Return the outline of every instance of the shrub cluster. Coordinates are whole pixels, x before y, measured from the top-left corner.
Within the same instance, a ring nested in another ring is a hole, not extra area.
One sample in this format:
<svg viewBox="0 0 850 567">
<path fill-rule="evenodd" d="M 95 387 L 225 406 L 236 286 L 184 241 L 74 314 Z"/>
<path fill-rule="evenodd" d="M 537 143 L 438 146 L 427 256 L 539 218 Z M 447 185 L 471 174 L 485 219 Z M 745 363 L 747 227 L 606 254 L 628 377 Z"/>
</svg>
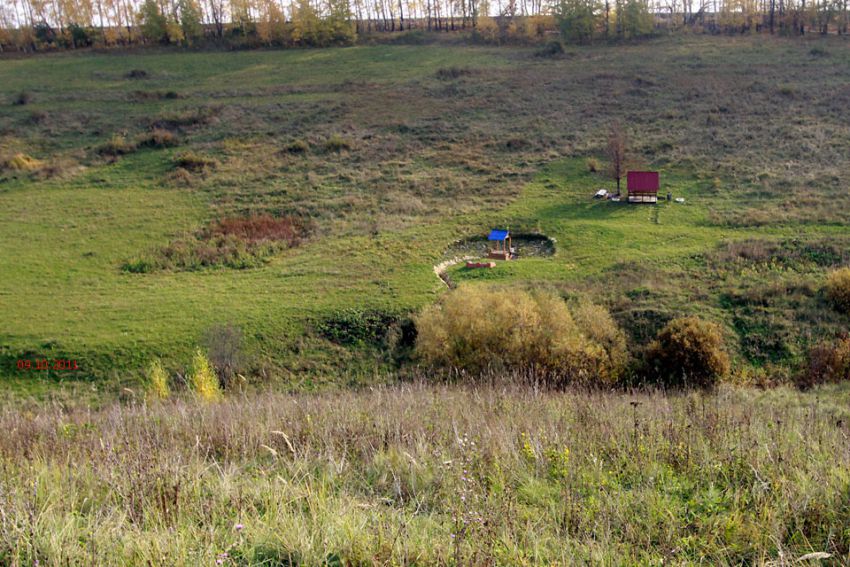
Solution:
<svg viewBox="0 0 850 567">
<path fill-rule="evenodd" d="M 208 169 L 215 169 L 218 165 L 218 160 L 190 151 L 186 151 L 176 156 L 174 160 L 175 167 L 192 172 L 202 172 Z"/>
<path fill-rule="evenodd" d="M 289 143 L 285 147 L 285 152 L 292 154 L 306 154 L 309 150 L 309 144 L 305 141 L 300 139 L 296 139 Z"/>
<path fill-rule="evenodd" d="M 416 352 L 423 361 L 434 366 L 464 371 L 474 376 L 491 371 L 530 371 L 549 380 L 554 387 L 572 384 L 611 386 L 622 380 L 630 361 L 624 335 L 606 309 L 586 301 L 565 302 L 551 293 L 518 291 L 482 286 L 455 289 L 435 305 L 425 308 L 416 319 Z M 635 376 L 653 384 L 671 388 L 682 387 L 712 388 L 729 370 L 729 359 L 724 349 L 721 330 L 718 325 L 692 317 L 669 321 L 646 350 L 643 369 L 635 365 Z"/>
<path fill-rule="evenodd" d="M 563 44 L 559 41 L 551 41 L 543 47 L 534 53 L 537 57 L 550 58 L 556 58 L 562 56 L 564 53 L 564 49 Z"/>
<path fill-rule="evenodd" d="M 436 78 L 440 80 L 450 80 L 457 79 L 464 76 L 469 76 L 474 74 L 475 70 L 469 68 L 454 66 L 437 69 Z"/>
<path fill-rule="evenodd" d="M 132 140 L 128 139 L 125 135 L 115 134 L 105 143 L 98 149 L 98 153 L 105 156 L 115 157 L 129 154 L 133 152 L 137 149 L 137 144 Z"/>
<path fill-rule="evenodd" d="M 333 152 L 338 153 L 352 149 L 352 143 L 348 140 L 337 134 L 334 134 L 327 139 L 324 144 L 324 150 L 329 153 Z"/>
<path fill-rule="evenodd" d="M 166 129 L 157 127 L 153 127 L 149 132 L 139 135 L 134 139 L 128 138 L 126 134 L 115 134 L 105 143 L 98 148 L 98 153 L 103 156 L 116 157 L 126 155 L 135 152 L 139 147 L 158 148 L 165 148 L 177 146 L 180 143 L 178 137 L 172 132 Z"/>
<path fill-rule="evenodd" d="M 338 311 L 317 324 L 317 330 L 321 336 L 333 342 L 344 345 L 371 345 L 378 346 L 385 345 L 389 336 L 395 332 L 401 332 L 409 338 L 415 331 L 410 326 L 410 320 L 395 313 L 371 309 L 362 310 L 353 308 Z"/>
<path fill-rule="evenodd" d="M 516 369 L 532 370 L 550 379 L 555 386 L 569 383 L 614 384 L 624 369 L 627 358 L 624 336 L 605 309 L 584 302 L 569 305 L 557 296 L 543 292 L 510 291 L 477 286 L 458 289 L 446 295 L 441 302 L 424 310 L 416 320 L 418 334 L 416 348 L 422 359 L 436 366 L 480 373 L 487 370 Z"/>
<path fill-rule="evenodd" d="M 705 321 L 695 317 L 686 317 L 673 320 L 660 331 L 655 341 L 650 345 L 646 356 L 648 376 L 654 383 L 667 387 L 689 387 L 712 388 L 729 370 L 729 359 L 724 350 L 721 329 L 717 324 Z"/>
<path fill-rule="evenodd" d="M 195 233 L 175 240 L 156 251 L 127 261 L 121 266 L 124 271 L 132 273 L 146 273 L 162 270 L 194 271 L 208 268 L 223 267 L 234 269 L 247 269 L 261 266 L 272 256 L 285 249 L 299 245 L 309 230 L 299 219 L 289 216 L 275 218 L 269 215 L 255 215 L 253 216 L 224 218 Z"/>
<path fill-rule="evenodd" d="M 153 118 L 148 121 L 149 128 L 160 128 L 168 130 L 186 129 L 195 126 L 204 125 L 215 121 L 220 108 L 216 106 L 203 106 L 198 108 L 179 110 L 181 111 L 169 112 Z"/>
<path fill-rule="evenodd" d="M 845 267 L 832 272 L 828 277 L 826 287 L 826 292 L 829 299 L 836 309 L 846 314 L 850 315 L 850 268 Z"/>
<path fill-rule="evenodd" d="M 255 243 L 265 241 L 276 241 L 285 242 L 290 246 L 294 246 L 300 243 L 306 232 L 304 224 L 301 220 L 293 216 L 273 217 L 267 213 L 245 217 L 230 217 L 222 219 L 212 224 L 204 233 L 210 236 L 234 236 L 245 241 Z"/>
<path fill-rule="evenodd" d="M 477 42 L 491 44 L 539 44 L 545 40 L 549 32 L 557 27 L 554 16 L 533 15 L 531 16 L 519 16 L 508 18 L 495 18 L 487 16 L 479 16 L 476 28 L 473 34 L 473 39 Z M 550 43 L 541 50 L 544 56 L 551 56 L 556 48 Z"/>
<path fill-rule="evenodd" d="M 177 136 L 172 132 L 168 130 L 160 128 L 153 128 L 150 132 L 140 138 L 138 143 L 142 146 L 156 148 L 164 148 L 177 146 L 179 143 Z"/>
<path fill-rule="evenodd" d="M 797 378 L 797 386 L 804 389 L 820 384 L 833 383 L 850 380 L 850 336 L 845 335 L 832 342 L 824 342 L 813 347 L 809 352 L 807 364 L 804 370 Z"/>
<path fill-rule="evenodd" d="M 175 240 L 152 254 L 139 257 L 125 262 L 122 267 L 124 271 L 132 273 L 146 273 L 163 270 L 193 271 L 217 267 L 224 267 L 234 269 L 247 269 L 261 266 L 271 256 L 285 248 L 284 244 L 272 242 L 251 243 L 234 236 L 217 235 L 210 238 L 200 238 L 196 235 L 191 235 L 184 238 Z"/>
<path fill-rule="evenodd" d="M 226 389 L 230 388 L 236 382 L 236 378 L 245 378 L 238 374 L 244 363 L 241 329 L 232 325 L 215 325 L 206 332 L 204 338 L 206 349 L 196 348 L 193 354 L 191 365 L 186 374 L 185 381 L 180 381 L 194 394 L 204 401 L 216 401 L 222 398 Z M 172 395 L 171 379 L 160 358 L 153 358 L 144 371 L 143 387 L 147 400 L 166 400 Z"/>
<path fill-rule="evenodd" d="M 41 168 L 45 163 L 24 153 L 17 153 L 11 157 L 2 161 L 2 169 L 14 172 L 32 172 Z"/>
</svg>

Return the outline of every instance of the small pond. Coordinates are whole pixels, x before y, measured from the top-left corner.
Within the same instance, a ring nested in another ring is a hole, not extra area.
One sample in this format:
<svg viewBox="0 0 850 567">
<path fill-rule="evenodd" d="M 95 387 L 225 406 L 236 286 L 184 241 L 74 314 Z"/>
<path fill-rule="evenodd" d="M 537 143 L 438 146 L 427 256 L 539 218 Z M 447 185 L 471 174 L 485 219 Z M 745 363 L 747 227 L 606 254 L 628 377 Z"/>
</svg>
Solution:
<svg viewBox="0 0 850 567">
<path fill-rule="evenodd" d="M 525 257 L 539 257 L 552 256 L 555 251 L 555 241 L 549 237 L 541 234 L 523 233 L 511 234 L 512 246 L 516 249 L 517 259 L 521 259 Z M 452 244 L 446 251 L 443 256 L 447 259 L 470 256 L 485 257 L 491 245 L 484 236 L 476 236 L 459 240 Z"/>
</svg>

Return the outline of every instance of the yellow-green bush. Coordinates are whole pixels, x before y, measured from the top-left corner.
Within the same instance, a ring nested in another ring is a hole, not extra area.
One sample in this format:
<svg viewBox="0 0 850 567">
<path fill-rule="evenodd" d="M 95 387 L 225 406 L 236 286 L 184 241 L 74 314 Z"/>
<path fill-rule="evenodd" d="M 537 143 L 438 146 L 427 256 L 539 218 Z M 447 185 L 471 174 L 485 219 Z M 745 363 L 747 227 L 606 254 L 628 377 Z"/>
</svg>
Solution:
<svg viewBox="0 0 850 567">
<path fill-rule="evenodd" d="M 193 359 L 192 371 L 189 380 L 190 385 L 195 393 L 204 401 L 217 401 L 221 399 L 223 395 L 218 378 L 210 362 L 205 354 L 199 349 L 197 349 Z"/>
<path fill-rule="evenodd" d="M 536 370 L 561 385 L 568 383 L 610 384 L 616 381 L 626 363 L 625 339 L 605 309 L 585 303 L 579 303 L 569 306 L 560 298 L 549 293 L 476 286 L 464 287 L 449 293 L 439 303 L 425 309 L 416 319 L 418 333 L 416 351 L 424 361 L 435 366 L 465 370 L 474 374 L 490 369 Z"/>
<path fill-rule="evenodd" d="M 150 364 L 148 368 L 147 375 L 146 391 L 150 397 L 158 399 L 167 399 L 170 395 L 169 378 L 159 359 L 154 359 Z"/>
<path fill-rule="evenodd" d="M 845 267 L 832 272 L 828 277 L 826 287 L 826 292 L 829 299 L 837 309 L 847 314 L 850 314 L 850 268 Z"/>
<path fill-rule="evenodd" d="M 729 371 L 729 359 L 724 349 L 721 329 L 717 324 L 702 320 L 696 317 L 686 317 L 673 320 L 662 329 L 647 351 L 648 377 L 667 387 L 688 387 L 711 388 Z"/>
<path fill-rule="evenodd" d="M 3 162 L 4 168 L 13 171 L 17 171 L 24 172 L 33 171 L 42 167 L 43 162 L 28 155 L 23 153 L 18 153 Z"/>
<path fill-rule="evenodd" d="M 482 16 L 478 18 L 478 24 L 474 32 L 475 36 L 479 41 L 490 42 L 494 43 L 498 42 L 500 34 L 499 26 L 494 18 L 487 16 Z"/>
<path fill-rule="evenodd" d="M 98 150 L 101 155 L 115 157 L 133 153 L 137 148 L 137 144 L 122 134 L 115 134 L 104 144 Z"/>
</svg>

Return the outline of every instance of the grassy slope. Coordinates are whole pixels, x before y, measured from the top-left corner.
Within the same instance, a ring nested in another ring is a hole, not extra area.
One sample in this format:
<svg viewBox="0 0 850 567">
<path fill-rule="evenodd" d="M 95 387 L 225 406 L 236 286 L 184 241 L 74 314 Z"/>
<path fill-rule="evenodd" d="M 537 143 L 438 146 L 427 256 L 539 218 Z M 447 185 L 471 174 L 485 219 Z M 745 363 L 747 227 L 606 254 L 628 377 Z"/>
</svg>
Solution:
<svg viewBox="0 0 850 567">
<path fill-rule="evenodd" d="M 365 303 L 415 305 L 435 286 L 428 264 L 405 266 L 386 277 L 373 270 L 376 258 L 383 267 L 405 256 L 395 241 L 363 251 L 363 241 L 325 240 L 285 257 L 263 270 L 141 276 L 122 274 L 117 268 L 124 259 L 158 243 L 165 244 L 170 234 L 198 225 L 205 216 L 204 197 L 161 187 L 161 180 L 144 174 L 163 167 L 151 151 L 129 157 L 117 165 L 103 166 L 62 183 L 44 183 L 32 189 L 26 182 L 10 182 L 11 188 L 0 194 L 3 212 L 3 248 L 16 253 L 2 255 L 3 297 L 12 298 L 4 312 L 8 343 L 15 352 L 58 342 L 58 351 L 66 356 L 115 351 L 131 356 L 136 348 L 166 352 L 175 345 L 190 344 L 213 322 L 233 322 L 273 340 L 286 340 L 306 315 L 348 305 Z M 94 90 L 105 99 L 115 99 L 117 113 L 124 110 L 122 95 L 129 89 L 123 75 L 129 68 L 156 68 L 159 79 L 144 83 L 144 88 L 191 88 L 193 97 L 204 97 L 209 90 L 233 85 L 312 84 L 358 78 L 401 80 L 413 73 L 431 74 L 442 65 L 469 61 L 466 55 L 454 51 L 381 48 L 325 51 L 225 54 L 102 56 L 84 58 L 54 57 L 4 62 L 4 90 L 34 92 L 38 102 L 33 109 L 55 109 L 70 92 L 87 93 Z M 97 141 L 84 136 L 68 140 L 60 137 L 56 145 L 72 148 Z M 153 105 L 132 109 L 140 116 L 158 110 Z M 43 77 L 50 77 L 50 89 L 35 87 Z M 121 369 L 127 363 L 117 354 L 112 362 Z M 87 104 L 75 100 L 70 106 Z"/>
<path fill-rule="evenodd" d="M 2 343 L 9 363 L 28 351 L 83 359 L 100 375 L 137 368 L 151 352 L 181 358 L 209 325 L 228 321 L 242 326 L 255 348 L 275 359 L 325 357 L 331 345 L 298 343 L 309 321 L 349 306 L 402 310 L 428 303 L 443 289 L 430 269 L 453 240 L 501 224 L 545 232 L 559 241 L 555 258 L 523 260 L 488 273 L 453 270 L 455 280 L 546 281 L 572 292 L 591 291 L 623 311 L 661 305 L 668 311 L 708 311 L 736 332 L 734 317 L 721 304 L 725 293 L 775 279 L 769 268 L 731 274 L 720 288 L 700 255 L 724 239 L 845 236 L 843 197 L 831 191 L 849 135 L 840 108 L 829 109 L 846 95 L 839 80 L 850 64 L 846 44 L 828 43 L 831 58 L 812 58 L 806 43 L 696 38 L 625 47 L 575 50 L 566 60 L 542 61 L 523 50 L 433 46 L 384 46 L 320 51 L 54 56 L 2 61 L 3 97 L 25 90 L 35 93 L 32 106 L 0 108 L 5 127 L 1 149 L 72 162 L 69 172 L 47 181 L 12 175 L 0 184 L 0 244 L 0 283 Z M 253 210 L 297 211 L 318 219 L 318 237 L 256 270 L 134 275 L 121 273 L 120 263 L 216 216 Z M 665 186 L 688 203 L 639 208 L 591 201 L 588 195 L 604 181 L 585 172 L 581 156 L 598 152 L 609 117 L 619 117 L 632 127 L 637 158 L 662 169 Z M 184 146 L 222 159 L 222 168 L 185 189 L 168 182 L 174 150 L 141 150 L 112 164 L 96 157 L 95 147 L 118 131 L 141 132 L 146 120 L 209 106 L 218 120 L 179 132 Z M 336 131 L 355 141 L 350 153 L 328 155 L 315 148 Z M 314 145 L 306 159 L 280 156 L 281 145 L 299 137 Z M 476 72 L 448 82 L 435 79 L 436 69 L 458 65 Z M 178 100 L 134 100 L 137 91 L 178 91 Z M 152 77 L 142 81 L 126 80 L 125 72 L 145 68 Z M 808 285 L 815 286 L 823 268 L 804 267 Z M 649 289 L 647 298 L 624 305 L 630 292 Z M 505 151 L 504 142 L 513 138 L 525 149 Z M 804 81 L 818 79 L 821 89 L 813 92 Z M 35 127 L 32 113 L 46 113 Z"/>
</svg>

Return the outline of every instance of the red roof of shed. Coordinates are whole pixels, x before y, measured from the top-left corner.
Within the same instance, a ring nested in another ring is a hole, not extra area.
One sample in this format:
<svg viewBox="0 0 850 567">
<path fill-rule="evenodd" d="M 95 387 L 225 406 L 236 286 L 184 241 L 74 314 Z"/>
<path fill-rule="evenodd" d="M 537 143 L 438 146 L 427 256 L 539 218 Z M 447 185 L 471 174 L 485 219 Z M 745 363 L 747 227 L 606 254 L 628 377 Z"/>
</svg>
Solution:
<svg viewBox="0 0 850 567">
<path fill-rule="evenodd" d="M 631 193 L 657 193 L 660 185 L 658 172 L 640 171 L 629 171 L 627 174 L 627 190 Z"/>
</svg>

